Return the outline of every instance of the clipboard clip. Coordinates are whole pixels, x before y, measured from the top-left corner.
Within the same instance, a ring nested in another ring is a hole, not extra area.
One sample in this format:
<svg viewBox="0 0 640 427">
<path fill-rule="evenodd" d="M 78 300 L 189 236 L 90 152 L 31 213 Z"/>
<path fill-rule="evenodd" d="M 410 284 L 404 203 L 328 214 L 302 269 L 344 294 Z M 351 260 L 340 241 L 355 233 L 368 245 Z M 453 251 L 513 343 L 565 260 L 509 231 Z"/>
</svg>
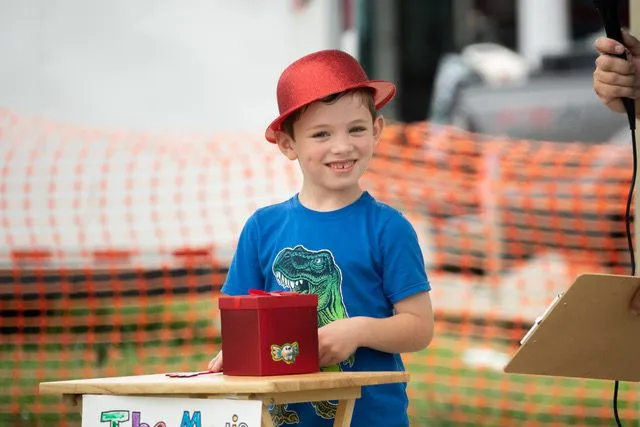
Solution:
<svg viewBox="0 0 640 427">
<path fill-rule="evenodd" d="M 540 323 L 545 319 L 548 314 L 553 308 L 560 300 L 564 293 L 558 293 L 555 297 L 549 304 L 541 315 L 536 318 L 533 325 L 530 329 L 520 341 L 520 345 L 524 345 L 525 343 L 530 337 L 537 328 Z"/>
</svg>

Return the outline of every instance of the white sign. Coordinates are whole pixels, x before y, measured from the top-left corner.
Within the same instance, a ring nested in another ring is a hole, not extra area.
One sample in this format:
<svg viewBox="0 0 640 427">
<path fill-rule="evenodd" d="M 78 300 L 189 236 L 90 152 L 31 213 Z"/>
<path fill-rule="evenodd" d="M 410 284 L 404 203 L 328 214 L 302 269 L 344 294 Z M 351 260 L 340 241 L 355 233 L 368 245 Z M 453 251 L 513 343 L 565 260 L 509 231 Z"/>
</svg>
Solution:
<svg viewBox="0 0 640 427">
<path fill-rule="evenodd" d="M 179 398 L 164 397 L 92 395 L 83 395 L 82 427 L 260 427 L 262 402 L 251 400 Z"/>
</svg>

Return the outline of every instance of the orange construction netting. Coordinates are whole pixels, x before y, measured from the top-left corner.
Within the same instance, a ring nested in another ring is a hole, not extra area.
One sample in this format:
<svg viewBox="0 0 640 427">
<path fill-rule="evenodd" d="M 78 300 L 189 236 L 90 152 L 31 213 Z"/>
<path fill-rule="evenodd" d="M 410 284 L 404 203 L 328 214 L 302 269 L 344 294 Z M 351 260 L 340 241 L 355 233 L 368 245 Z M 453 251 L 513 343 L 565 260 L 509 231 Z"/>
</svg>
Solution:
<svg viewBox="0 0 640 427">
<path fill-rule="evenodd" d="M 257 207 L 289 197 L 300 187 L 298 168 L 258 135 L 224 134 L 212 135 L 121 132 L 77 126 L 0 110 L 0 407 L 0 426 L 80 426 L 78 409 L 53 396 L 38 396 L 38 383 L 45 381 L 203 369 L 220 346 L 216 298 L 243 222 Z M 625 142 L 604 144 L 564 143 L 493 138 L 426 123 L 389 124 L 362 184 L 377 198 L 402 210 L 416 227 L 434 289 L 432 295 L 437 318 L 437 336 L 428 350 L 403 356 L 412 375 L 410 387 L 412 425 L 531 425 L 611 425 L 613 384 L 603 381 L 505 375 L 501 369 L 518 347 L 518 341 L 557 292 L 567 287 L 579 272 L 630 273 L 624 218 L 625 204 L 632 171 L 631 148 Z M 622 383 L 619 400 L 620 416 L 626 420 L 635 420 L 639 409 L 636 386 Z"/>
</svg>

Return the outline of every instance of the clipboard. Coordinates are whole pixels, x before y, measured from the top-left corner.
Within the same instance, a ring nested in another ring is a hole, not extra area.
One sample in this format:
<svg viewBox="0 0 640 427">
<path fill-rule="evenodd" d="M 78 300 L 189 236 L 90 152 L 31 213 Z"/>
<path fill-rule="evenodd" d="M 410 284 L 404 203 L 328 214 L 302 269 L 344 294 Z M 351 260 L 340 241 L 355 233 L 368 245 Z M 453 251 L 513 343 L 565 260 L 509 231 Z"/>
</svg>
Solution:
<svg viewBox="0 0 640 427">
<path fill-rule="evenodd" d="M 503 369 L 506 373 L 626 381 L 635 382 L 640 381 L 640 317 L 629 311 L 629 304 L 633 296 L 640 287 L 640 277 L 603 274 L 581 274 L 565 292 L 557 296 L 537 320 L 521 341 L 521 346 Z"/>
</svg>

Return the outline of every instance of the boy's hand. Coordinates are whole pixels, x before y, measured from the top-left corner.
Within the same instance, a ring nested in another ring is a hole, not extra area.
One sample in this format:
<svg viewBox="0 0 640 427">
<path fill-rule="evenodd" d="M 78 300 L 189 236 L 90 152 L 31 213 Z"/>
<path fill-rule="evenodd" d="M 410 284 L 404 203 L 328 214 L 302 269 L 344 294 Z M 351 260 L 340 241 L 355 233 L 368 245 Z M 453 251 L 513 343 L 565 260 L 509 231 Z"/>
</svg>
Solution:
<svg viewBox="0 0 640 427">
<path fill-rule="evenodd" d="M 212 372 L 218 372 L 222 371 L 223 365 L 223 358 L 222 351 L 219 351 L 217 355 L 209 362 L 208 369 Z"/>
<path fill-rule="evenodd" d="M 594 46 L 600 54 L 596 61 L 596 68 L 593 74 L 593 83 L 594 91 L 603 103 L 614 112 L 623 113 L 625 110 L 620 98 L 625 97 L 637 100 L 640 95 L 640 41 L 626 32 L 622 31 L 624 46 L 612 39 L 601 37 L 595 41 Z M 621 59 L 611 55 L 619 54 L 624 52 L 626 46 L 628 60 Z"/>
<path fill-rule="evenodd" d="M 351 318 L 347 319 L 340 319 L 318 329 L 319 353 L 319 361 L 321 367 L 333 365 L 345 360 L 355 352 L 359 346 L 358 318 Z"/>
</svg>

